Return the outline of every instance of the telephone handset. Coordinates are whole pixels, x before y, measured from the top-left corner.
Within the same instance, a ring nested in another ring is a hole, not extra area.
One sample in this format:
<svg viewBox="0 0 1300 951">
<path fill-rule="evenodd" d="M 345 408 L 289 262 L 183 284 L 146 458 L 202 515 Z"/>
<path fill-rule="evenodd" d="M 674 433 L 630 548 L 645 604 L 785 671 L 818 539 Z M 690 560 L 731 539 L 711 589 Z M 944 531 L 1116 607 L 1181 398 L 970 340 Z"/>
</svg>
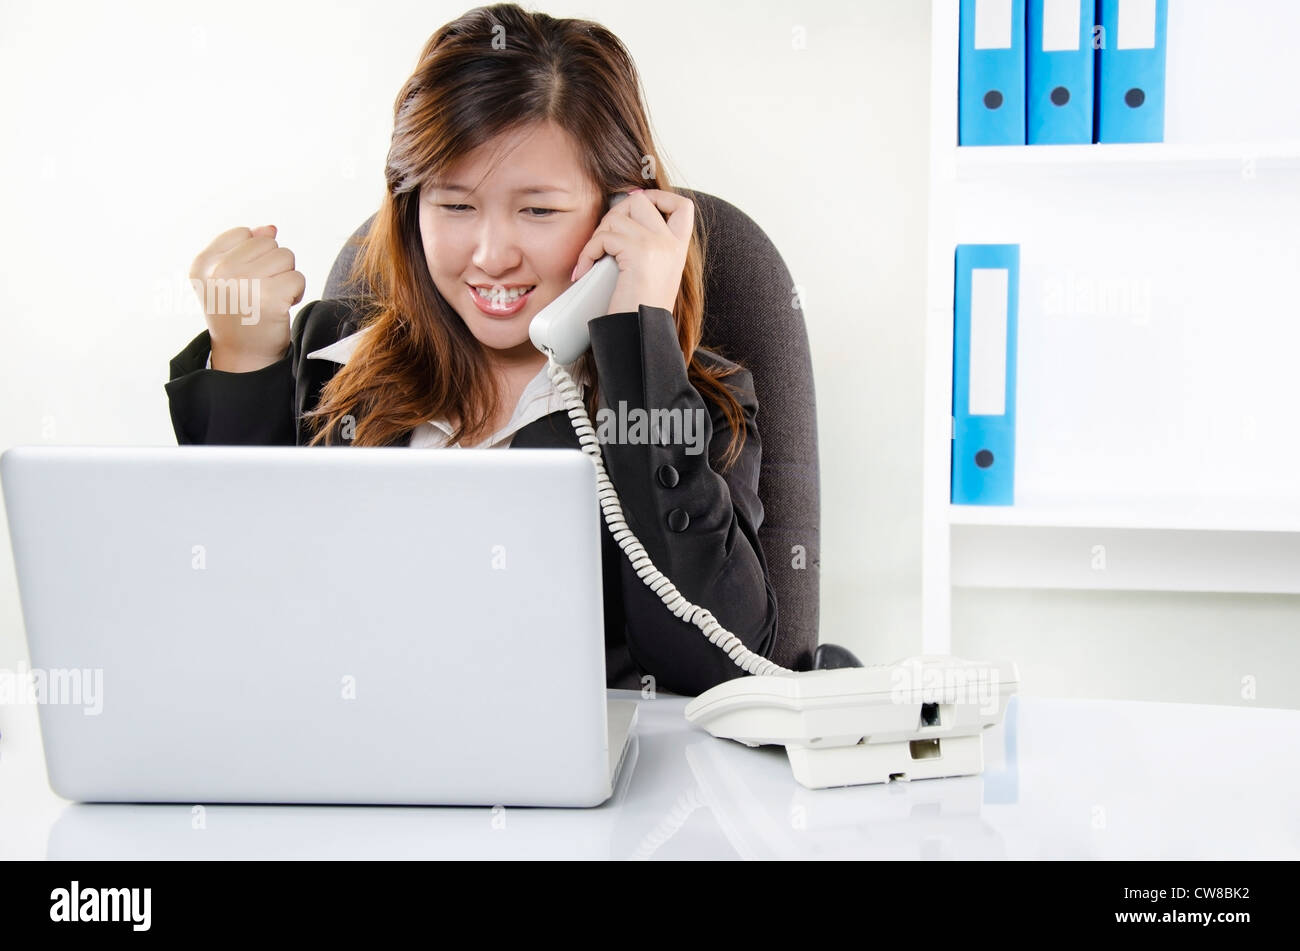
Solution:
<svg viewBox="0 0 1300 951">
<path fill-rule="evenodd" d="M 731 738 L 747 745 L 785 745 L 795 778 L 809 789 L 978 773 L 983 769 L 982 730 L 1001 721 L 1009 697 L 1019 685 L 1015 664 L 988 665 L 944 656 L 915 657 L 895 665 L 804 671 L 790 671 L 750 651 L 736 636 L 721 626 L 709 611 L 686 600 L 654 564 L 625 521 L 615 488 L 606 473 L 598 440 L 577 387 L 565 368 L 590 347 L 588 321 L 606 315 L 620 274 L 615 257 L 607 254 L 530 322 L 529 340 L 548 357 L 547 372 L 564 402 L 584 453 L 595 462 L 598 496 L 607 526 L 642 580 L 674 615 L 691 623 L 750 676 L 724 681 L 688 703 L 685 716 L 719 738 Z M 953 686 L 981 675 L 986 689 L 993 680 L 993 696 L 978 698 Z M 896 688 L 901 676 L 914 688 L 901 693 Z M 611 196 L 610 209 L 628 197 L 620 193 Z"/>
</svg>

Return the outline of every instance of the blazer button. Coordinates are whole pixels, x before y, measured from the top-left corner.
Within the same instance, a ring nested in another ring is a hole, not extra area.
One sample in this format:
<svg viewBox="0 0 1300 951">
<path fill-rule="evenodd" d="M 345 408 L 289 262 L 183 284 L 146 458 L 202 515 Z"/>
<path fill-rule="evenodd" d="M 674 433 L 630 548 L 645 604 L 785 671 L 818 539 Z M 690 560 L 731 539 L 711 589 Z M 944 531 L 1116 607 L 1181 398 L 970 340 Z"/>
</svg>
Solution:
<svg viewBox="0 0 1300 951">
<path fill-rule="evenodd" d="M 674 488 L 679 482 L 679 473 L 672 465 L 663 465 L 658 468 L 656 475 L 658 482 L 663 486 L 667 488 Z"/>
<path fill-rule="evenodd" d="M 688 514 L 680 508 L 676 508 L 668 513 L 667 520 L 670 529 L 675 532 L 683 532 L 688 527 L 690 519 Z"/>
</svg>

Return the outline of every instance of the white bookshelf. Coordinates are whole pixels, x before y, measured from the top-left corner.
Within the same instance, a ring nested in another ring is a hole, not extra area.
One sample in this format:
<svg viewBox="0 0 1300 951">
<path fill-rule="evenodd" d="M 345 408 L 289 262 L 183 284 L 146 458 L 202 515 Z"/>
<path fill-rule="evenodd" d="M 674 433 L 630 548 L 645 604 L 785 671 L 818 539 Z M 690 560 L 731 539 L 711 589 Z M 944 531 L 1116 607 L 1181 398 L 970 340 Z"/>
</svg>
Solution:
<svg viewBox="0 0 1300 951">
<path fill-rule="evenodd" d="M 955 171 L 958 182 L 1015 181 L 1026 175 L 1077 176 L 1127 175 L 1139 180 L 1142 176 L 1214 174 L 1241 178 L 1245 176 L 1300 170 L 1300 139 L 1295 140 L 1191 144 L 1160 143 L 981 147 L 957 149 Z"/>
<path fill-rule="evenodd" d="M 1074 500 L 1054 503 L 1018 503 L 1012 506 L 949 505 L 949 525 L 1082 528 L 1104 527 L 1164 531 L 1216 531 L 1300 533 L 1300 514 L 1292 499 L 1195 497 L 1180 499 L 1167 497 Z"/>
<path fill-rule="evenodd" d="M 1289 38 L 1300 34 L 1300 5 L 1287 0 L 1169 0 L 1165 143 L 1122 145 L 958 147 L 959 0 L 932 0 L 932 62 L 922 523 L 922 650 L 950 651 L 952 587 L 982 587 L 1300 593 L 1300 102 L 1300 64 Z M 950 505 L 953 252 L 959 243 L 1017 243 L 1021 245 L 1015 506 Z"/>
</svg>

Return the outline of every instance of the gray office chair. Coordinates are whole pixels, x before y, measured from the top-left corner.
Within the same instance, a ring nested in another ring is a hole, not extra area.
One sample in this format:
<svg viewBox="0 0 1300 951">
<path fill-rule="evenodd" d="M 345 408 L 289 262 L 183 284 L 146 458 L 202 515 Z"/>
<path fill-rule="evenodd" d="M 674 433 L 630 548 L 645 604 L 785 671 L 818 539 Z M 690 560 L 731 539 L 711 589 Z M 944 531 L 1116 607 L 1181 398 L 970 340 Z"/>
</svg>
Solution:
<svg viewBox="0 0 1300 951">
<path fill-rule="evenodd" d="M 805 325 L 788 268 L 768 237 L 752 219 L 731 204 L 703 192 L 681 189 L 694 202 L 696 227 L 706 229 L 708 240 L 705 267 L 705 315 L 702 345 L 746 367 L 752 374 L 759 406 L 758 423 L 762 445 L 759 495 L 765 514 L 758 534 L 778 603 L 778 636 L 770 660 L 789 669 L 806 670 L 818 667 L 858 666 L 850 653 L 831 644 L 818 651 L 820 548 L 819 468 L 814 384 Z M 323 292 L 326 300 L 367 295 L 367 289 L 348 286 L 346 280 L 360 241 L 375 220 L 373 215 L 356 230 L 336 259 Z"/>
</svg>

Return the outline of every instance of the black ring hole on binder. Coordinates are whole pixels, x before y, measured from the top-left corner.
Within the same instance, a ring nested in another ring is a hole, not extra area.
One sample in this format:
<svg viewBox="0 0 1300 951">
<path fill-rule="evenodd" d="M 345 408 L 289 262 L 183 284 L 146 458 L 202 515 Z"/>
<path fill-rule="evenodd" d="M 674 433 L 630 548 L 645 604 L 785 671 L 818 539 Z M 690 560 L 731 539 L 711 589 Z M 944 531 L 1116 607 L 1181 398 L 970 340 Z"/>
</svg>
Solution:
<svg viewBox="0 0 1300 951">
<path fill-rule="evenodd" d="M 983 449 L 976 453 L 975 458 L 976 465 L 981 468 L 987 469 L 993 464 L 994 456 L 992 452 L 986 449 Z"/>
<path fill-rule="evenodd" d="M 1003 96 L 999 90 L 991 90 L 984 95 L 983 101 L 986 107 L 994 110 L 1000 107 L 1003 102 Z"/>
<path fill-rule="evenodd" d="M 1124 98 L 1127 105 L 1133 108 L 1137 108 L 1143 105 L 1145 98 L 1145 94 L 1143 90 L 1139 88 L 1132 88 L 1127 91 Z"/>
<path fill-rule="evenodd" d="M 1059 86 L 1053 89 L 1050 94 L 1051 102 L 1057 106 L 1063 106 L 1069 102 L 1070 96 L 1069 90 L 1065 87 Z"/>
</svg>

